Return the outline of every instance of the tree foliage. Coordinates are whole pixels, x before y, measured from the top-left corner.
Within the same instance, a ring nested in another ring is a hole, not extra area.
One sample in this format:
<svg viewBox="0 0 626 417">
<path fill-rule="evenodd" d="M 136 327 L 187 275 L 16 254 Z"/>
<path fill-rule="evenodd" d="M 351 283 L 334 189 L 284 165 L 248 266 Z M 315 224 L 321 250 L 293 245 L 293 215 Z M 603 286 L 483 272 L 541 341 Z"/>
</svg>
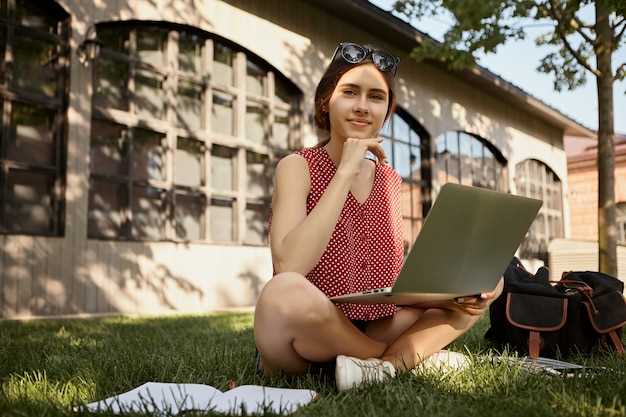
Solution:
<svg viewBox="0 0 626 417">
<path fill-rule="evenodd" d="M 399 0 L 394 3 L 394 10 L 410 19 L 439 16 L 444 9 L 455 19 L 440 43 L 427 37 L 422 44 L 411 53 L 415 60 L 434 59 L 444 62 L 454 69 L 468 68 L 474 64 L 478 53 L 495 53 L 499 46 L 511 40 L 521 40 L 527 37 L 529 28 L 546 27 L 547 31 L 535 39 L 536 45 L 551 45 L 555 49 L 542 58 L 537 70 L 554 75 L 554 88 L 558 91 L 577 88 L 585 83 L 589 72 L 597 77 L 598 71 L 593 61 L 597 48 L 608 47 L 614 52 L 626 43 L 626 0 L 604 0 L 611 13 L 611 26 L 613 33 L 612 45 L 598 45 L 594 22 L 585 22 L 580 16 L 582 8 L 593 5 L 592 0 L 550 0 L 542 1 L 520 0 Z M 626 66 L 622 62 L 612 76 L 617 80 L 623 80 L 626 76 Z"/>
</svg>

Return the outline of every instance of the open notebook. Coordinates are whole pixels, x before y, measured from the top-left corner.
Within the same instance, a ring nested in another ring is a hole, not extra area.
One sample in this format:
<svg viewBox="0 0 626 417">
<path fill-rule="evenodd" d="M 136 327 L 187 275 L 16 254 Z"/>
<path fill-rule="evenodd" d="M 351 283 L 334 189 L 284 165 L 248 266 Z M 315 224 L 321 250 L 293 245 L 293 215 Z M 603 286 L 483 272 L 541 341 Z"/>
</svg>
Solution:
<svg viewBox="0 0 626 417">
<path fill-rule="evenodd" d="M 199 384 L 183 384 L 148 382 L 130 391 L 95 402 L 84 405 L 89 411 L 109 411 L 117 414 L 125 412 L 139 412 L 174 415 L 184 411 L 195 410 L 205 411 L 210 410 L 235 415 L 275 413 L 280 414 L 288 414 L 293 412 L 298 408 L 311 402 L 318 395 L 315 391 L 300 389 L 290 389 L 276 388 L 252 385 L 245 385 L 223 392 L 211 386 Z"/>
</svg>

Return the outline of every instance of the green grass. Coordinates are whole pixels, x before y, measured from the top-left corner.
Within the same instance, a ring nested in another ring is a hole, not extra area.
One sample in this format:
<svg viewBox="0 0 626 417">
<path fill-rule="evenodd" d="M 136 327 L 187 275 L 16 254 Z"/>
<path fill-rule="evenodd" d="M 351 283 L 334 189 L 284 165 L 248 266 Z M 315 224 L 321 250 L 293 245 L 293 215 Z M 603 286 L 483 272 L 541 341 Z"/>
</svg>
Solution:
<svg viewBox="0 0 626 417">
<path fill-rule="evenodd" d="M 479 360 L 469 369 L 461 372 L 404 374 L 387 384 L 372 385 L 339 394 L 333 384 L 310 375 L 294 378 L 262 379 L 254 373 L 254 349 L 251 314 L 216 314 L 210 315 L 138 319 L 121 317 L 101 319 L 16 322 L 0 322 L 0 416 L 53 416 L 88 415 L 71 411 L 72 405 L 101 399 L 136 387 L 148 381 L 208 384 L 225 391 L 231 379 L 239 385 L 252 384 L 313 389 L 320 393 L 320 398 L 292 415 L 329 416 L 358 416 L 373 415 L 396 416 L 418 415 L 429 416 L 543 416 L 552 415 L 575 416 L 624 416 L 626 397 L 626 360 L 602 355 L 589 359 L 577 358 L 576 362 L 607 366 L 617 371 L 589 378 L 568 379 L 530 374 L 519 368 L 501 365 L 495 366 Z M 485 318 L 469 333 L 449 348 L 474 354 L 486 353 L 490 346 L 481 338 L 489 324 Z M 184 415 L 207 415 L 203 413 L 187 413 Z"/>
</svg>

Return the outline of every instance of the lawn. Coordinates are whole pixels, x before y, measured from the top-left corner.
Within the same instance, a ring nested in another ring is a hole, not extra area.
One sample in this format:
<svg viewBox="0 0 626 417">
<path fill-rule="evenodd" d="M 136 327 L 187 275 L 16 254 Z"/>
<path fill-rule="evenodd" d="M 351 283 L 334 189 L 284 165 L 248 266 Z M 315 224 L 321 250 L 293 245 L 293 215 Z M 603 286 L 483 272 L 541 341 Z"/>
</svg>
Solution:
<svg viewBox="0 0 626 417">
<path fill-rule="evenodd" d="M 320 398 L 292 415 L 314 416 L 416 415 L 431 416 L 543 416 L 552 415 L 575 416 L 626 416 L 626 360 L 602 356 L 587 359 L 587 363 L 611 367 L 616 371 L 586 378 L 569 379 L 531 374 L 520 368 L 502 365 L 496 366 L 480 361 L 466 371 L 440 374 L 404 374 L 386 385 L 373 385 L 342 393 L 337 392 L 333 384 L 310 375 L 296 378 L 263 379 L 256 375 L 254 369 L 254 350 L 251 314 L 213 314 L 207 315 L 152 318 L 135 318 L 117 317 L 101 319 L 16 322 L 0 322 L 0 416 L 50 416 L 87 415 L 71 411 L 71 405 L 102 399 L 152 381 L 208 384 L 226 391 L 230 379 L 240 385 L 249 384 L 312 389 L 320 393 Z M 449 348 L 474 354 L 487 353 L 489 346 L 482 337 L 489 323 L 486 317 L 470 332 Z M 211 415 L 206 413 L 186 413 L 185 415 Z"/>
</svg>

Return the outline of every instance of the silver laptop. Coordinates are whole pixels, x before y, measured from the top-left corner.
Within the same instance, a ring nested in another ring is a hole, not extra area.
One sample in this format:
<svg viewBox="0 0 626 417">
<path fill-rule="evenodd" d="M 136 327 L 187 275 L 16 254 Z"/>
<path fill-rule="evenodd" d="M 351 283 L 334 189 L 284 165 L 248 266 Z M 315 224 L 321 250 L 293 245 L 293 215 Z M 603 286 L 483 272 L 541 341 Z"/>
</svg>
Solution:
<svg viewBox="0 0 626 417">
<path fill-rule="evenodd" d="M 425 304 L 461 297 L 472 296 L 493 290 L 510 262 L 542 205 L 542 201 L 484 189 L 449 183 L 442 187 L 433 205 L 393 287 L 370 289 L 362 292 L 332 297 L 331 301 L 367 304 L 381 303 L 403 305 Z"/>
</svg>

